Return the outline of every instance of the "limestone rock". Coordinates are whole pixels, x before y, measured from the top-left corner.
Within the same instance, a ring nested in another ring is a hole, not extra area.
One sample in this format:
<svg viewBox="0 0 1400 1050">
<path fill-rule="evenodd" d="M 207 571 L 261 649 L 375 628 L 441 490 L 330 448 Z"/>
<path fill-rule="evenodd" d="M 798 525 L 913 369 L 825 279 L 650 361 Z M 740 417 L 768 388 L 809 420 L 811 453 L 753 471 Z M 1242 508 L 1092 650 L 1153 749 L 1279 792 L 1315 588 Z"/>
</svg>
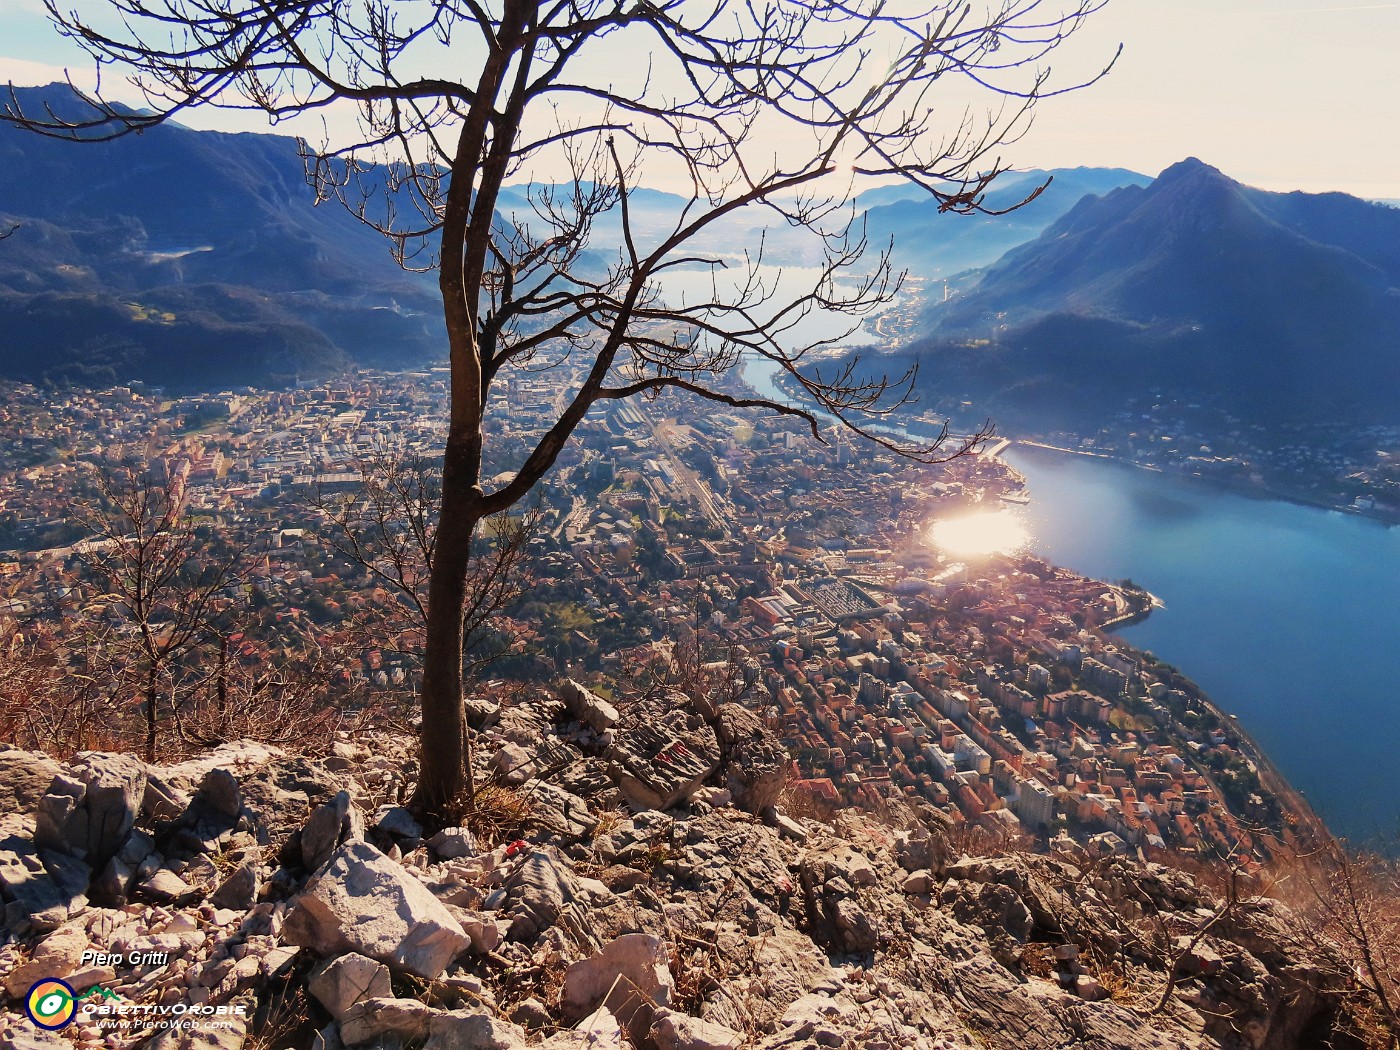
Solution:
<svg viewBox="0 0 1400 1050">
<path fill-rule="evenodd" d="M 478 730 L 488 729 L 497 724 L 501 716 L 501 704 L 483 697 L 468 696 L 463 698 L 463 706 L 468 724 L 471 728 Z"/>
<path fill-rule="evenodd" d="M 927 869 L 921 869 L 913 872 L 906 876 L 901 885 L 903 892 L 909 894 L 917 895 L 930 893 L 935 884 L 930 873 Z"/>
<path fill-rule="evenodd" d="M 1180 956 L 1178 965 L 1185 973 L 1196 976 L 1214 976 L 1220 972 L 1224 964 L 1221 955 L 1203 940 L 1192 945 L 1192 938 L 1187 935 L 1176 938 L 1177 950 Z"/>
<path fill-rule="evenodd" d="M 392 996 L 390 973 L 382 963 L 355 953 L 349 953 L 319 963 L 308 975 L 308 989 L 334 1018 L 341 1019 L 355 1004 L 367 999 L 387 998 Z"/>
<path fill-rule="evenodd" d="M 140 816 L 144 819 L 154 821 L 167 821 L 176 819 L 188 805 L 188 798 L 169 785 L 160 774 L 153 770 L 148 770 L 147 783 L 141 806 Z"/>
<path fill-rule="evenodd" d="M 83 910 L 89 904 L 86 893 L 92 870 L 82 861 L 66 853 L 38 850 L 28 835 L 17 830 L 0 838 L 0 891 L 5 901 L 5 924 L 14 932 L 42 932 L 55 929 L 71 916 Z"/>
<path fill-rule="evenodd" d="M 733 804 L 733 793 L 726 788 L 708 786 L 698 789 L 692 797 L 694 801 L 700 802 L 715 808 L 722 808 Z"/>
<path fill-rule="evenodd" d="M 1075 976 L 1073 988 L 1074 993 L 1085 1000 L 1096 1001 L 1107 997 L 1108 993 L 1097 979 L 1086 973 Z"/>
<path fill-rule="evenodd" d="M 621 1024 L 606 1007 L 600 1007 L 570 1030 L 557 1033 L 540 1044 L 542 1050 L 625 1050 L 628 1044 L 624 1040 Z"/>
<path fill-rule="evenodd" d="M 509 939 L 530 942 L 555 923 L 561 911 L 579 896 L 578 884 L 569 865 L 553 849 L 542 848 L 532 851 L 506 881 L 503 911 L 510 920 Z"/>
<path fill-rule="evenodd" d="M 88 813 L 85 804 L 87 787 L 80 779 L 60 773 L 54 777 L 48 789 L 39 801 L 36 812 L 33 838 L 35 845 L 44 849 L 69 853 L 75 856 L 85 856 L 88 842 Z"/>
<path fill-rule="evenodd" d="M 807 829 L 798 821 L 770 807 L 764 812 L 765 820 L 779 831 L 782 836 L 799 844 L 805 843 L 809 836 Z"/>
<path fill-rule="evenodd" d="M 980 883 L 954 879 L 945 885 L 941 895 L 943 905 L 961 922 L 980 927 L 990 935 L 1005 934 L 1021 944 L 1028 939 L 1034 926 L 1033 915 L 1014 888 L 1002 883 Z"/>
<path fill-rule="evenodd" d="M 255 903 L 259 889 L 259 881 L 256 865 L 251 862 L 245 862 L 226 878 L 215 890 L 209 901 L 216 907 L 239 910 L 247 910 Z"/>
<path fill-rule="evenodd" d="M 658 1050 L 739 1050 L 746 1039 L 743 1035 L 725 1026 L 669 1010 L 662 1009 L 655 1012 L 650 1031 L 650 1038 Z"/>
<path fill-rule="evenodd" d="M 414 999 L 383 997 L 365 999 L 351 1006 L 340 1021 L 340 1038 L 347 1047 L 373 1042 L 381 1046 L 385 1036 L 395 1036 L 405 1039 L 420 1039 L 427 1033 L 435 1012 L 432 1008 Z"/>
<path fill-rule="evenodd" d="M 0 745 L 0 812 L 29 814 L 33 812 L 53 781 L 61 771 L 59 764 L 46 756 L 33 754 L 7 745 Z"/>
<path fill-rule="evenodd" d="M 718 707 L 715 728 L 722 751 L 724 785 L 731 793 L 734 805 L 750 813 L 759 814 L 776 805 L 785 784 L 790 758 L 782 744 L 754 713 L 737 704 L 729 703 Z"/>
<path fill-rule="evenodd" d="M 300 843 L 303 865 L 308 872 L 315 872 L 325 863 L 342 843 L 364 838 L 363 818 L 347 791 L 341 790 L 329 801 L 314 811 L 302 831 Z"/>
<path fill-rule="evenodd" d="M 230 1016 L 221 1027 L 208 1026 L 169 1028 L 145 1045 L 144 1050 L 241 1050 L 247 1038 L 248 1017 Z"/>
<path fill-rule="evenodd" d="M 311 811 L 322 802 L 331 799 L 344 785 L 344 777 L 333 773 L 319 760 L 296 756 L 274 756 L 263 764 L 240 775 L 239 781 L 243 799 L 244 818 L 249 822 L 257 844 L 266 845 L 283 840 L 304 825 Z"/>
<path fill-rule="evenodd" d="M 456 859 L 473 856 L 476 852 L 476 839 L 469 829 L 458 827 L 442 829 L 428 840 L 428 847 L 442 859 Z"/>
<path fill-rule="evenodd" d="M 75 775 L 87 786 L 83 805 L 87 812 L 87 839 L 83 849 L 75 851 L 94 867 L 99 867 L 118 851 L 133 827 L 144 797 L 147 779 L 144 763 L 129 755 L 95 752 L 80 754 L 72 765 Z"/>
<path fill-rule="evenodd" d="M 206 769 L 187 807 L 158 839 L 162 849 L 173 855 L 187 856 L 197 853 L 217 852 L 220 843 L 232 833 L 242 812 L 242 792 L 240 784 L 230 771 L 221 766 Z"/>
<path fill-rule="evenodd" d="M 500 1020 L 484 1013 L 471 1011 L 451 1011 L 438 1014 L 431 1019 L 428 1038 L 422 1050 L 524 1050 L 526 1043 L 525 1031 L 513 1023 Z"/>
<path fill-rule="evenodd" d="M 149 860 L 155 852 L 155 845 L 152 836 L 144 830 L 135 829 L 129 835 L 115 856 L 110 859 L 95 878 L 90 889 L 91 896 L 96 903 L 108 907 L 119 907 L 125 904 L 139 871 L 143 878 L 148 877 L 160 861 L 159 857 Z"/>
<path fill-rule="evenodd" d="M 23 1027 L 17 1026 L 6 1026 L 0 1029 L 0 1044 L 10 1050 L 71 1050 L 72 1044 L 56 1033 L 35 1028 L 26 1018 L 22 1023 Z"/>
<path fill-rule="evenodd" d="M 940 870 L 944 852 L 940 842 L 928 828 L 920 827 L 909 831 L 903 831 L 896 837 L 895 850 L 897 862 L 906 871 L 913 872 L 921 870 Z"/>
<path fill-rule="evenodd" d="M 810 926 L 814 937 L 819 943 L 835 951 L 848 954 L 864 954 L 876 949 L 880 940 L 875 919 L 862 904 L 855 890 L 834 858 L 811 852 L 802 859 L 800 873 Z"/>
<path fill-rule="evenodd" d="M 242 793 L 238 780 L 228 769 L 219 767 L 210 770 L 202 780 L 196 797 L 211 813 L 230 818 L 236 818 L 242 810 Z"/>
<path fill-rule="evenodd" d="M 619 721 L 619 713 L 615 707 L 573 679 L 568 679 L 561 685 L 559 693 L 570 713 L 578 720 L 600 733 L 605 732 Z"/>
<path fill-rule="evenodd" d="M 487 954 L 495 950 L 500 944 L 503 938 L 502 924 L 495 919 L 462 909 L 455 909 L 454 912 L 461 926 L 470 938 L 472 950 L 479 955 Z"/>
<path fill-rule="evenodd" d="M 178 905 L 188 903 L 199 898 L 202 894 L 198 888 L 192 886 L 170 870 L 161 868 L 136 886 L 133 894 L 153 903 Z"/>
<path fill-rule="evenodd" d="M 649 1030 L 656 1008 L 669 1006 L 674 989 L 665 946 L 660 937 L 635 932 L 618 937 L 588 958 L 573 963 L 565 973 L 562 1006 L 566 1017 L 582 1018 L 603 1005 L 628 1029 L 634 1041 L 640 1044 Z"/>
<path fill-rule="evenodd" d="M 546 1005 L 538 999 L 531 997 L 521 1001 L 513 1007 L 510 1013 L 510 1019 L 515 1023 L 527 1029 L 539 1029 L 553 1024 L 553 1019 Z"/>
<path fill-rule="evenodd" d="M 502 783 L 513 786 L 524 784 L 534 775 L 534 759 L 530 752 L 519 744 L 507 740 L 491 757 L 491 767 Z"/>
<path fill-rule="evenodd" d="M 415 876 L 364 841 L 350 841 L 340 847 L 313 878 L 287 918 L 282 933 L 284 941 L 310 948 L 324 956 L 351 950 L 429 980 L 438 976 L 470 942 L 463 928 Z"/>
<path fill-rule="evenodd" d="M 377 810 L 373 817 L 373 828 L 378 835 L 403 844 L 416 843 L 422 838 L 423 828 L 416 818 L 403 806 L 386 805 Z"/>
<path fill-rule="evenodd" d="M 683 711 L 672 711 L 664 719 L 637 723 L 617 730 L 614 745 L 609 751 L 610 773 L 629 803 L 637 808 L 667 809 L 687 799 L 718 769 L 720 758 L 719 745 L 713 729 L 704 723 L 689 725 Z"/>
<path fill-rule="evenodd" d="M 583 799 L 558 785 L 542 780 L 535 780 L 530 784 L 529 793 L 533 818 L 542 826 L 548 827 L 579 838 L 590 836 L 600 823 L 589 806 Z"/>
<path fill-rule="evenodd" d="M 15 967 L 5 978 L 5 989 L 13 999 L 22 996 L 34 982 L 46 977 L 65 978 L 74 972 L 80 964 L 83 951 L 88 948 L 88 938 L 81 919 L 59 928 L 43 940 L 34 950 L 29 960 Z"/>
</svg>

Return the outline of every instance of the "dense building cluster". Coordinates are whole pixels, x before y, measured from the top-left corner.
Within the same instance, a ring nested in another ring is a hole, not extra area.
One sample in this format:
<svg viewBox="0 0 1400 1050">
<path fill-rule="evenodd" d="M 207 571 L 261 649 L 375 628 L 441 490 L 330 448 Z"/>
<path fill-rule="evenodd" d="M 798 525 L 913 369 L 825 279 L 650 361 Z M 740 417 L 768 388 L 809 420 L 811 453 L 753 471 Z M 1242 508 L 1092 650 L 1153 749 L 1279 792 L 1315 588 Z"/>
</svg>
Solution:
<svg viewBox="0 0 1400 1050">
<path fill-rule="evenodd" d="M 1251 744 L 1186 679 L 1103 631 L 1148 610 L 1151 598 L 1130 587 L 1093 581 L 1018 551 L 975 557 L 938 549 L 928 536 L 935 520 L 1004 509 L 1025 499 L 1021 478 L 991 450 L 929 467 L 845 438 L 818 445 L 794 423 L 667 396 L 652 402 L 619 402 L 590 421 L 565 451 L 543 494 L 523 603 L 501 622 L 509 650 L 479 691 L 504 691 L 512 678 L 584 677 L 603 689 L 644 669 L 691 663 L 743 683 L 745 700 L 781 736 L 794 761 L 793 796 L 818 810 L 845 804 L 876 806 L 891 793 L 920 796 L 964 823 L 1051 840 L 1065 835 L 1107 853 L 1200 850 L 1219 856 L 1259 857 L 1289 821 Z M 72 581 L 83 527 L 72 511 L 103 464 L 134 456 L 178 483 L 189 512 L 248 548 L 255 563 L 225 601 L 324 633 L 399 608 L 396 596 L 329 545 L 312 495 L 357 491 L 365 464 L 387 449 L 431 458 L 442 440 L 446 374 L 431 371 L 399 375 L 364 374 L 306 389 L 172 400 L 139 388 L 51 397 L 23 387 L 11 392 L 0 427 L 26 440 L 0 442 L 0 518 L 8 616 L 37 618 Z M 559 413 L 570 374 L 562 370 L 510 380 L 510 412 L 490 422 L 498 482 Z M 381 638 L 345 674 L 372 689 L 410 689 L 417 671 L 408 639 Z M 240 659 L 275 660 L 277 652 L 251 627 L 236 637 Z"/>
</svg>

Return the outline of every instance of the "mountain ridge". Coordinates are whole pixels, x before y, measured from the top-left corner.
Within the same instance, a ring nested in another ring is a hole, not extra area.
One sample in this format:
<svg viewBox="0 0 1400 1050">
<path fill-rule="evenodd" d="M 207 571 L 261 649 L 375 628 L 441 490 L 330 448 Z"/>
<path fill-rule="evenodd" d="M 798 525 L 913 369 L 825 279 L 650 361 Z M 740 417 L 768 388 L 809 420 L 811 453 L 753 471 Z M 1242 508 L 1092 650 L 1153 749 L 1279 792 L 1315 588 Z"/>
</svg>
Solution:
<svg viewBox="0 0 1400 1050">
<path fill-rule="evenodd" d="M 1342 414 L 1379 423 L 1397 418 L 1400 380 L 1400 212 L 1339 194 L 1282 194 L 1245 187 L 1193 157 L 1168 167 L 1148 188 L 1129 187 L 1081 200 L 1036 239 L 1007 253 L 984 273 L 977 286 L 930 315 L 933 332 L 922 346 L 934 382 L 966 389 L 1021 419 L 1069 414 L 1089 418 L 1094 403 L 1117 402 L 1145 387 L 1190 400 L 1212 399 L 1243 417 L 1267 423 Z M 983 345 L 976 355 L 958 354 L 958 347 Z M 1038 411 L 1036 400 L 1059 401 Z"/>
<path fill-rule="evenodd" d="M 204 389 L 217 375 L 222 385 L 281 383 L 334 373 L 354 364 L 414 364 L 438 354 L 436 293 L 430 281 L 398 268 L 383 237 L 332 202 L 318 208 L 294 141 L 283 136 L 194 131 L 172 124 L 98 145 L 58 141 L 3 124 L 0 128 L 0 211 L 16 230 L 0 251 L 0 373 L 19 380 L 88 383 L 140 379 L 182 390 Z M 83 105 L 64 84 L 14 89 L 21 109 L 80 119 Z M 145 314 L 148 303 L 176 316 L 160 325 L 137 323 L 124 314 Z M 103 361 L 94 338 L 127 348 Z M 383 171 L 368 174 L 382 188 Z"/>
</svg>

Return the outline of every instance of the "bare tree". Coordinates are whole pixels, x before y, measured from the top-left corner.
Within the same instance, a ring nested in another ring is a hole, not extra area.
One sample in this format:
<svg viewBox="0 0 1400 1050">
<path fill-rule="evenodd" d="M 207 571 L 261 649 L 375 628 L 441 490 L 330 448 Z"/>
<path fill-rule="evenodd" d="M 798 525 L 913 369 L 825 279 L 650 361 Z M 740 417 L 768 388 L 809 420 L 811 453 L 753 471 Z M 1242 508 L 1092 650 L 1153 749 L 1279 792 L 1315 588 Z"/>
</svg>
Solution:
<svg viewBox="0 0 1400 1050">
<path fill-rule="evenodd" d="M 437 509 L 441 499 L 441 469 L 423 457 L 397 448 L 385 448 L 359 462 L 360 484 L 348 493 L 313 492 L 311 501 L 330 527 L 324 538 L 336 552 L 358 566 L 393 595 L 396 611 L 385 616 L 382 635 L 399 639 L 390 646 L 420 664 L 428 630 L 429 585 L 437 531 Z M 484 646 L 481 638 L 488 623 L 519 600 L 524 584 L 521 573 L 528 543 L 538 526 L 538 511 L 531 509 L 522 514 L 503 512 L 483 523 L 474 539 L 475 550 L 469 563 L 463 622 L 465 672 L 469 677 L 499 654 Z"/>
<path fill-rule="evenodd" d="M 1197 924 L 1191 933 L 1173 938 L 1165 925 L 1161 936 L 1166 982 L 1150 1012 L 1154 1014 L 1167 1010 L 1184 972 L 1184 967 L 1208 935 L 1219 925 L 1230 920 L 1240 905 L 1240 882 L 1248 875 L 1232 858 L 1228 862 L 1228 873 L 1223 897 L 1207 918 Z"/>
<path fill-rule="evenodd" d="M 336 639 L 320 638 L 308 630 L 274 661 L 257 660 L 247 665 L 232 652 L 228 634 L 221 634 L 209 648 L 209 665 L 174 713 L 175 728 L 182 741 L 204 749 L 247 737 L 284 747 L 325 749 L 330 745 L 338 728 L 362 723 L 378 712 L 364 702 L 345 672 L 364 648 L 354 631 L 342 631 Z"/>
<path fill-rule="evenodd" d="M 909 400 L 914 376 L 869 376 L 857 363 L 822 364 L 819 353 L 842 338 L 803 336 L 802 321 L 818 310 L 858 320 L 892 299 L 900 284 L 884 252 L 862 262 L 866 241 L 849 205 L 854 178 L 898 178 L 924 189 L 945 211 L 979 212 L 988 186 L 1004 168 L 996 150 L 1022 132 L 1037 100 L 1095 79 L 1054 87 L 1044 60 L 1106 0 L 1002 0 L 917 6 L 916 0 L 415 0 L 112 0 L 77 13 L 45 0 L 52 22 L 107 70 L 124 68 L 146 101 L 142 112 L 112 109 L 95 93 L 90 121 L 10 110 L 9 119 L 35 131 L 84 141 L 142 131 L 200 106 L 256 110 L 275 122 L 358 106 L 359 134 L 304 146 L 309 174 L 323 197 L 339 196 L 391 237 L 401 262 L 438 272 L 452 376 L 441 496 L 428 592 L 418 807 L 441 812 L 464 788 L 461 653 L 473 537 L 480 523 L 517 504 L 544 478 L 592 405 L 667 390 L 800 418 L 819 438 L 823 424 L 847 427 L 905 454 L 931 462 L 967 450 L 977 439 L 901 446 L 868 427 Z M 493 419 L 506 410 L 512 373 L 556 366 L 567 385 L 554 422 L 499 485 L 483 471 Z M 819 261 L 812 270 L 775 279 L 760 244 L 736 252 L 734 241 L 760 218 L 811 233 Z M 792 401 L 753 396 L 722 379 L 745 359 L 771 362 L 795 393 Z M 635 190 L 644 179 L 681 185 L 683 201 L 662 223 L 644 222 Z M 528 208 L 509 211 L 501 192 L 508 182 L 554 171 L 563 180 L 531 191 Z M 665 289 L 680 269 L 699 267 L 714 278 L 691 298 Z"/>
<path fill-rule="evenodd" d="M 382 648 L 391 648 L 421 668 L 429 626 L 429 588 L 437 534 L 437 508 L 441 500 L 441 469 L 421 456 L 396 448 L 384 448 L 359 463 L 360 485 L 349 493 L 312 493 L 312 502 L 330 526 L 324 537 L 331 547 L 388 590 L 391 601 L 377 626 Z M 521 570 L 538 523 L 538 512 L 531 509 L 520 515 L 504 511 L 484 521 L 472 539 L 475 550 L 468 564 L 462 622 L 463 681 L 472 679 L 504 652 L 487 639 L 489 623 L 517 603 L 525 587 Z M 468 718 L 462 724 L 467 769 L 471 767 L 472 727 Z M 469 804 L 475 798 L 475 784 L 469 776 L 464 787 Z"/>
<path fill-rule="evenodd" d="M 109 748 L 122 739 L 122 713 L 105 682 L 87 672 L 72 652 L 74 641 L 86 641 L 95 632 L 86 632 L 87 638 L 74 639 L 72 632 L 58 632 L 49 624 L 29 624 L 22 630 L 14 623 L 0 625 L 0 739 L 26 750 L 41 750 L 63 759 L 76 751 Z"/>
<path fill-rule="evenodd" d="M 105 645 L 89 647 L 89 659 L 105 658 L 109 668 L 105 678 L 114 683 L 133 682 L 145 710 L 145 759 L 155 762 L 162 711 L 174 714 L 184 691 L 192 688 L 206 670 L 191 658 L 199 647 L 218 635 L 213 629 L 216 598 L 237 580 L 242 550 L 215 551 L 198 532 L 186 511 L 182 478 L 157 480 L 150 471 L 121 468 L 98 476 L 98 498 L 76 512 L 92 534 L 75 549 L 85 569 L 75 587 L 81 620 L 108 619 L 116 624 Z"/>
</svg>

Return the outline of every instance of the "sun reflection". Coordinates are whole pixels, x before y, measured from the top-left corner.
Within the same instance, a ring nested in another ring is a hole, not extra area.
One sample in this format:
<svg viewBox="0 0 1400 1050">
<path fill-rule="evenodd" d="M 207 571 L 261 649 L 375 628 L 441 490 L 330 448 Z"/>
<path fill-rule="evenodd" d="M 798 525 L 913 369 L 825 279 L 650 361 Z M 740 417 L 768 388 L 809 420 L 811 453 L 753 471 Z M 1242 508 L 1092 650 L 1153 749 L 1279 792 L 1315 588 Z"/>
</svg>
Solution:
<svg viewBox="0 0 1400 1050">
<path fill-rule="evenodd" d="M 931 539 L 941 549 L 949 553 L 964 556 L 1011 554 L 1023 548 L 1030 538 L 1025 524 L 1012 509 L 973 513 L 964 517 L 941 520 L 934 523 L 930 530 Z"/>
</svg>

